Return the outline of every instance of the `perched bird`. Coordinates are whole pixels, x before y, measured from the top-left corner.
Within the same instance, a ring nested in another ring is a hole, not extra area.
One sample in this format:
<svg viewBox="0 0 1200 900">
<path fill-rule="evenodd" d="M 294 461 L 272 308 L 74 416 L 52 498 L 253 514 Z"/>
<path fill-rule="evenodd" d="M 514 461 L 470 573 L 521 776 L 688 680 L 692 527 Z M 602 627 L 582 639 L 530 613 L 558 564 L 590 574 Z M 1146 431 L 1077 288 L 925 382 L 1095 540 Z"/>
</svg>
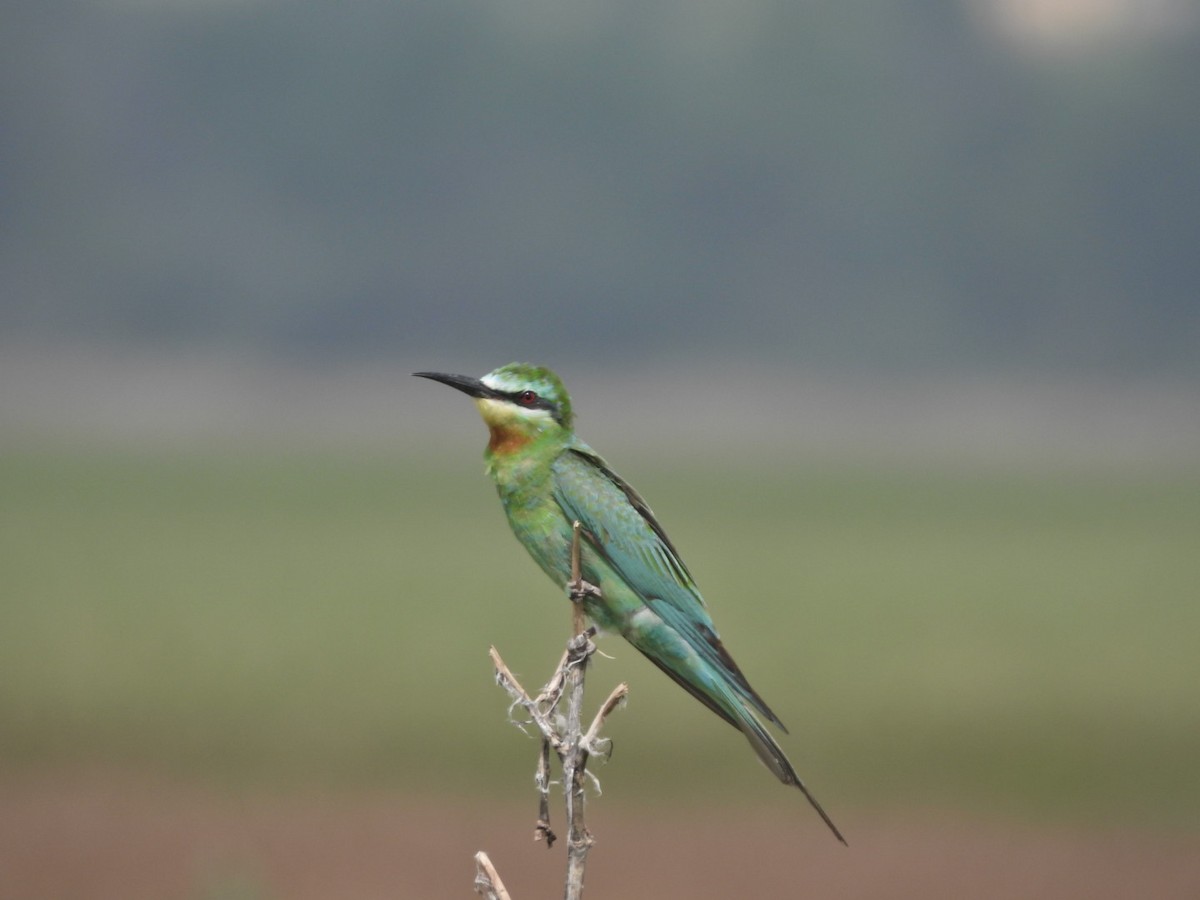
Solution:
<svg viewBox="0 0 1200 900">
<path fill-rule="evenodd" d="M 580 561 L 582 578 L 600 591 L 582 600 L 588 617 L 603 630 L 616 631 L 707 708 L 742 732 L 764 764 L 785 784 L 797 786 L 841 843 L 846 841 L 815 797 L 810 793 L 759 716 L 786 731 L 779 719 L 756 693 L 721 642 L 699 590 L 674 545 L 639 494 L 574 433 L 571 401 L 560 379 L 546 368 L 513 362 L 480 378 L 432 372 L 413 373 L 458 389 L 474 398 L 491 435 L 484 456 L 513 532 L 532 557 L 557 585 L 565 588 L 570 579 L 574 522 L 581 522 Z"/>
</svg>

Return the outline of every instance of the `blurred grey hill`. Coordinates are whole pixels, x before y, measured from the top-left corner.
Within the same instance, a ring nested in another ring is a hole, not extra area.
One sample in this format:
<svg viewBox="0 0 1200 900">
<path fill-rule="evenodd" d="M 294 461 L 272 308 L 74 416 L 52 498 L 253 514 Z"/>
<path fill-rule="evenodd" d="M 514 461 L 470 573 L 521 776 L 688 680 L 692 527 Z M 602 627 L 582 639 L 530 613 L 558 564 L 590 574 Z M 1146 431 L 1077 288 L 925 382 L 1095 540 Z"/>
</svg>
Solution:
<svg viewBox="0 0 1200 900">
<path fill-rule="evenodd" d="M 1200 115 L 1200 29 L 1194 4 L 934 0 L 900 5 L 753 0 L 731 3 L 364 2 L 341 4 L 263 0 L 9 0 L 0 32 L 0 320 L 4 344 L 100 341 L 276 355 L 289 360 L 468 357 L 499 362 L 554 353 L 596 366 L 740 359 L 837 371 L 950 373 L 975 370 L 1186 377 L 1200 372 Z"/>
</svg>

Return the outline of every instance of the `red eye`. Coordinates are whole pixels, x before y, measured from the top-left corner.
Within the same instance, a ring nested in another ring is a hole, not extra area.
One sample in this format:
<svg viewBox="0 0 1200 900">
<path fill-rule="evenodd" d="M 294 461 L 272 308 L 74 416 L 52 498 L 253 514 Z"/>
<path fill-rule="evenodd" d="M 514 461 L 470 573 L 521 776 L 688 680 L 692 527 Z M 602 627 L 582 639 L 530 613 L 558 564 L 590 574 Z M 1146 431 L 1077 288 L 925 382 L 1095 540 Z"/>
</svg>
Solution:
<svg viewBox="0 0 1200 900">
<path fill-rule="evenodd" d="M 525 406 L 530 407 L 534 405 L 538 399 L 537 395 L 534 391 L 526 390 L 520 393 L 518 397 L 518 402 Z"/>
</svg>

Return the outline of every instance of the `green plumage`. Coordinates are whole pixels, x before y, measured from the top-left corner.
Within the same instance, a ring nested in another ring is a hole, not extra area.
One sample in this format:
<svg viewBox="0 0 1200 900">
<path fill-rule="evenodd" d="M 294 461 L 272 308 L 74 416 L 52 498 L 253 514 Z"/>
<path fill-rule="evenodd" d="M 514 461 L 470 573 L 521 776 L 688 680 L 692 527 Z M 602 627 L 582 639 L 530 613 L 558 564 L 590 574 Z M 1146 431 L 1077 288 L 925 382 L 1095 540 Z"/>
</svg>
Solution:
<svg viewBox="0 0 1200 900">
<path fill-rule="evenodd" d="M 603 630 L 616 631 L 705 706 L 742 732 L 765 765 L 783 782 L 800 789 L 840 841 L 845 839 L 803 783 L 759 716 L 783 729 L 782 723 L 752 688 L 721 642 L 702 597 L 686 565 L 644 500 L 574 433 L 569 397 L 558 378 L 550 370 L 516 363 L 496 370 L 480 380 L 434 373 L 417 373 L 447 383 L 475 397 L 492 436 L 485 458 L 513 532 L 532 557 L 557 585 L 565 589 L 570 576 L 573 522 L 582 523 L 581 567 L 583 578 L 600 589 L 600 597 L 586 600 L 585 612 Z"/>
</svg>

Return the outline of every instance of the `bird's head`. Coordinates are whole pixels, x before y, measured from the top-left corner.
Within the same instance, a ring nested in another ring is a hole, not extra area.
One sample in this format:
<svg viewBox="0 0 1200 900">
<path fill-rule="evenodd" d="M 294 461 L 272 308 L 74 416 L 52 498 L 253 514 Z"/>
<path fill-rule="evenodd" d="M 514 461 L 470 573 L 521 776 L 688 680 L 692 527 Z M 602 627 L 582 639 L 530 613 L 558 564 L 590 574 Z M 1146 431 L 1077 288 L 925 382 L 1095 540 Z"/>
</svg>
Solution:
<svg viewBox="0 0 1200 900">
<path fill-rule="evenodd" d="M 452 386 L 474 398 L 482 416 L 492 433 L 492 444 L 494 451 L 501 445 L 522 444 L 548 432 L 570 433 L 573 423 L 573 415 L 569 396 L 557 375 L 547 368 L 521 363 L 511 363 L 494 370 L 481 378 L 432 372 L 419 372 L 413 374 Z"/>
</svg>

